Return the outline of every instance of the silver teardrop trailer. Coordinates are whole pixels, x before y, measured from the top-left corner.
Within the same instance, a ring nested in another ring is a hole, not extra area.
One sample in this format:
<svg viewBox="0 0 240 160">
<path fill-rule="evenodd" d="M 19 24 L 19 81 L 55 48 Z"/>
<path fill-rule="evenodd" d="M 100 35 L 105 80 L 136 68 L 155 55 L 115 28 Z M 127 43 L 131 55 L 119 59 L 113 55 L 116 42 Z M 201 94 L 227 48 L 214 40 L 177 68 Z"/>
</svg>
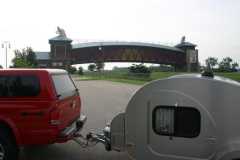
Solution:
<svg viewBox="0 0 240 160">
<path fill-rule="evenodd" d="M 101 142 L 105 143 L 107 149 L 124 152 L 125 150 L 133 159 L 142 160 L 204 160 L 233 160 L 240 159 L 240 83 L 220 77 L 207 77 L 199 75 L 191 75 L 180 75 L 161 80 L 154 81 L 144 86 L 136 92 L 130 101 L 124 113 L 118 114 L 112 121 L 109 127 L 105 128 L 103 136 L 95 136 L 95 139 L 100 139 Z"/>
</svg>

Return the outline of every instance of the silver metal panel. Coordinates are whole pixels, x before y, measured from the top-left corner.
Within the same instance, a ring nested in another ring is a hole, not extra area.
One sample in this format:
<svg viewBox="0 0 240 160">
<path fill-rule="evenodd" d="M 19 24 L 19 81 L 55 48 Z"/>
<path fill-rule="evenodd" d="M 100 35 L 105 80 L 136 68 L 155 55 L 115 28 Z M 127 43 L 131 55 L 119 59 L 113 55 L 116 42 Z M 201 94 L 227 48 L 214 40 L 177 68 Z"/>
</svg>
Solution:
<svg viewBox="0 0 240 160">
<path fill-rule="evenodd" d="M 124 113 L 121 113 L 119 114 L 112 120 L 111 125 L 111 146 L 112 150 L 120 151 L 124 151 L 125 149 L 125 117 Z"/>
<path fill-rule="evenodd" d="M 182 75 L 152 82 L 146 85 L 142 88 L 133 96 L 128 105 L 125 112 L 125 138 L 126 148 L 129 154 L 139 160 L 143 160 L 147 159 L 152 160 L 179 160 L 212 159 L 216 160 L 225 159 L 236 159 L 240 158 L 240 126 L 238 122 L 240 121 L 240 85 L 238 82 L 219 77 L 212 78 L 202 77 L 199 75 Z M 177 105 L 182 106 L 190 106 L 196 108 L 201 113 L 201 130 L 199 136 L 194 138 L 173 137 L 172 140 L 168 137 L 159 135 L 154 132 L 152 126 L 152 115 L 154 108 L 158 105 Z"/>
</svg>

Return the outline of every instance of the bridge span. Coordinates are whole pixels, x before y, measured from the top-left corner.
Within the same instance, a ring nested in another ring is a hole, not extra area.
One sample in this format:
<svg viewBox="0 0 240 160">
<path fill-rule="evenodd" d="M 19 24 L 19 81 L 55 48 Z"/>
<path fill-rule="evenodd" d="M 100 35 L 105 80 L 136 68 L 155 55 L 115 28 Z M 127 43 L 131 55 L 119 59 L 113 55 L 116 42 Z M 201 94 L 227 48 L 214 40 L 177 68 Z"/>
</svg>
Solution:
<svg viewBox="0 0 240 160">
<path fill-rule="evenodd" d="M 134 42 L 108 41 L 110 42 L 90 42 L 84 43 L 72 44 L 72 40 L 66 36 L 65 32 L 60 34 L 58 31 L 59 35 L 53 38 L 49 39 L 50 48 L 50 52 L 36 52 L 40 67 L 64 68 L 70 65 L 75 64 L 79 64 L 101 62 L 134 62 L 147 63 L 164 64 L 173 65 L 176 70 L 187 71 L 194 71 L 198 70 L 198 50 L 196 49 L 196 45 L 185 41 L 185 37 L 183 37 L 181 42 L 174 46 L 170 46 L 152 43 Z"/>
</svg>

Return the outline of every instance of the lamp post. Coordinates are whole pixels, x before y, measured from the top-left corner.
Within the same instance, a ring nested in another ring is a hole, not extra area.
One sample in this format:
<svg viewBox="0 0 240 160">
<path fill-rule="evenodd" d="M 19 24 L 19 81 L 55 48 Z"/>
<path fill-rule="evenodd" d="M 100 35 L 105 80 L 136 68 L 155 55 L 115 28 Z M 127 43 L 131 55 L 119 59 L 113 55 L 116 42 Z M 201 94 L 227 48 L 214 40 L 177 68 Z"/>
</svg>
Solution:
<svg viewBox="0 0 240 160">
<path fill-rule="evenodd" d="M 2 48 L 6 48 L 5 49 L 6 58 L 5 56 L 6 60 L 5 58 L 6 63 L 5 61 L 6 66 L 6 70 L 8 67 L 8 62 L 7 64 L 8 59 L 7 55 L 8 57 L 7 51 L 8 53 L 8 47 L 10 49 L 11 48 L 10 43 L 9 41 L 4 41 L 2 44 Z"/>
</svg>

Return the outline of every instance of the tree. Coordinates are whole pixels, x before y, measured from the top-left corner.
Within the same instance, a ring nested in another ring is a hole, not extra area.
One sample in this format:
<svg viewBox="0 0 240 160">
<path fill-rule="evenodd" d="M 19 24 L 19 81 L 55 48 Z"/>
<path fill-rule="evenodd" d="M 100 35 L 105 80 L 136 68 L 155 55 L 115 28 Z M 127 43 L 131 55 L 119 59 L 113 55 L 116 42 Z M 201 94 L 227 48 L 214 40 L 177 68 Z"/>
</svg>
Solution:
<svg viewBox="0 0 240 160">
<path fill-rule="evenodd" d="M 144 65 L 142 64 L 138 64 L 140 65 L 133 64 L 133 65 L 129 67 L 129 72 L 132 73 L 143 73 L 147 74 L 151 73 L 150 69 Z"/>
<path fill-rule="evenodd" d="M 88 66 L 88 70 L 91 71 L 95 71 L 96 67 L 96 65 L 95 64 L 91 64 Z"/>
<path fill-rule="evenodd" d="M 0 69 L 3 69 L 2 65 L 0 65 Z"/>
<path fill-rule="evenodd" d="M 147 78 L 147 77 L 149 78 L 151 74 L 151 70 L 149 68 L 142 64 L 137 65 L 133 64 L 133 65 L 129 67 L 129 76 L 134 76 L 138 77 Z"/>
<path fill-rule="evenodd" d="M 36 56 L 34 52 L 31 47 L 27 47 L 26 49 L 22 49 L 22 51 L 18 50 L 16 50 L 14 51 L 15 55 L 15 57 L 12 61 L 13 63 L 13 67 L 16 68 L 32 68 L 37 67 L 37 63 Z"/>
<path fill-rule="evenodd" d="M 96 69 L 99 71 L 103 70 L 105 66 L 104 62 L 98 61 L 100 62 L 96 62 Z"/>
<path fill-rule="evenodd" d="M 13 60 L 13 64 L 12 68 L 33 68 L 33 67 L 29 62 L 28 63 L 26 59 L 20 58 L 14 58 Z"/>
<path fill-rule="evenodd" d="M 83 68 L 80 66 L 78 69 L 78 73 L 79 75 L 83 75 Z"/>
<path fill-rule="evenodd" d="M 232 65 L 232 71 L 237 71 L 237 69 L 239 66 L 240 65 L 236 62 L 235 61 Z"/>
<path fill-rule="evenodd" d="M 70 74 L 74 74 L 77 70 L 76 68 L 70 65 L 70 67 L 69 65 L 66 69 Z"/>
<path fill-rule="evenodd" d="M 37 66 L 36 54 L 35 53 L 32 49 L 33 48 L 28 47 L 26 50 L 26 51 L 28 54 L 26 58 L 28 62 L 30 62 L 33 66 Z"/>
<path fill-rule="evenodd" d="M 223 59 L 219 64 L 219 70 L 222 71 L 227 71 L 228 72 L 232 70 L 231 64 L 233 60 L 229 57 L 225 57 L 227 58 L 223 58 Z"/>
<path fill-rule="evenodd" d="M 211 66 L 212 67 L 214 68 L 218 63 L 218 59 L 214 57 L 208 57 L 206 60 L 206 65 L 208 62 Z"/>
</svg>

